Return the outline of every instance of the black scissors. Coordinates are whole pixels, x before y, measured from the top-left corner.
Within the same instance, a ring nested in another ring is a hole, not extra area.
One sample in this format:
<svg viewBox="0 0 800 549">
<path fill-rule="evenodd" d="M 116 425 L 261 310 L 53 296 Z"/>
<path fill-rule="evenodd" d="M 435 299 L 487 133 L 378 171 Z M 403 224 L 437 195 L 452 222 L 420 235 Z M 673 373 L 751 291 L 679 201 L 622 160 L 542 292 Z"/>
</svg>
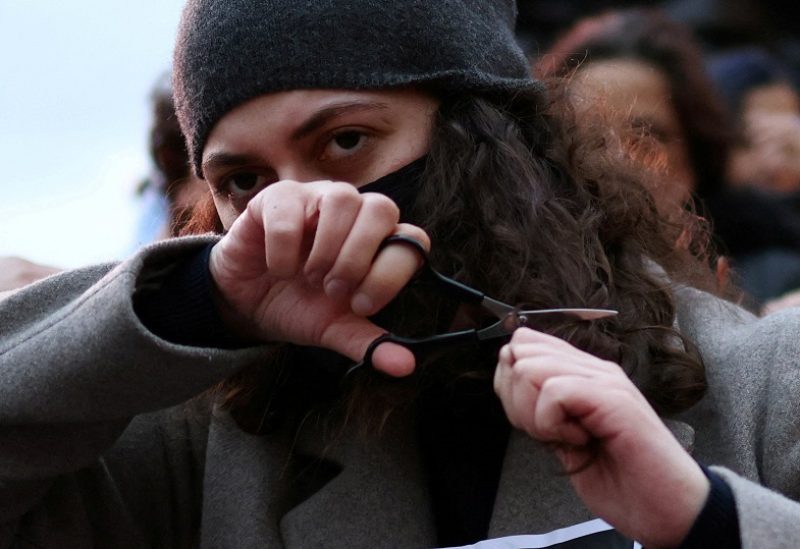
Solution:
<svg viewBox="0 0 800 549">
<path fill-rule="evenodd" d="M 459 302 L 478 306 L 499 320 L 488 326 L 440 334 L 422 338 L 409 338 L 387 333 L 375 339 L 368 348 L 362 361 L 351 368 L 347 374 L 366 366 L 372 366 L 372 356 L 376 348 L 384 342 L 391 342 L 404 346 L 413 353 L 418 364 L 427 351 L 452 343 L 475 342 L 510 337 L 517 328 L 527 325 L 531 316 L 560 314 L 588 321 L 609 317 L 618 314 L 617 310 L 607 309 L 577 308 L 563 308 L 520 310 L 516 307 L 489 297 L 477 290 L 441 274 L 430 266 L 427 252 L 420 242 L 402 235 L 393 235 L 384 240 L 381 249 L 391 244 L 399 243 L 413 247 L 423 257 L 423 264 L 416 276 L 415 281 L 431 283 Z"/>
</svg>

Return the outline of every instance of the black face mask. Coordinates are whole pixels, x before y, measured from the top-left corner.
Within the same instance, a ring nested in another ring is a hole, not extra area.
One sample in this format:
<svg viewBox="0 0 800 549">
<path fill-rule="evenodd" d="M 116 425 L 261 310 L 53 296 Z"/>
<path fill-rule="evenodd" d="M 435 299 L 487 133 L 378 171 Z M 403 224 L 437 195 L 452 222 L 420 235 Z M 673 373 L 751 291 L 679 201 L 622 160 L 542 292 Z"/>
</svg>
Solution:
<svg viewBox="0 0 800 549">
<path fill-rule="evenodd" d="M 407 222 L 418 197 L 421 186 L 421 177 L 427 161 L 427 156 L 423 156 L 401 168 L 365 185 L 358 188 L 359 193 L 372 192 L 383 194 L 393 200 L 400 210 L 400 222 Z"/>
</svg>

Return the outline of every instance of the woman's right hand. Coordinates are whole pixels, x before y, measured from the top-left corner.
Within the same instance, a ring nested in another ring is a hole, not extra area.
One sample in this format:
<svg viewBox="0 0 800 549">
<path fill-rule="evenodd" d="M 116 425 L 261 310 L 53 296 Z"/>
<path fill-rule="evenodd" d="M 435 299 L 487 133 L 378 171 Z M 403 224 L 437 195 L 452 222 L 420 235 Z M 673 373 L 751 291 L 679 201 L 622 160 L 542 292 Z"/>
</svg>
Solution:
<svg viewBox="0 0 800 549">
<path fill-rule="evenodd" d="M 387 236 L 401 234 L 414 238 L 429 248 L 429 240 L 424 230 L 412 225 L 399 223 L 399 209 L 387 196 L 374 193 L 359 194 L 356 188 L 347 183 L 282 181 L 271 185 L 254 197 L 226 234 L 213 248 L 210 257 L 210 270 L 217 289 L 216 299 L 227 326 L 245 337 L 263 341 L 279 341 L 331 349 L 357 361 L 363 357 L 369 344 L 385 332 L 366 318 L 383 308 L 409 281 L 419 267 L 421 258 L 408 246 L 390 246 L 380 251 L 380 245 Z M 413 372 L 414 358 L 409 350 L 391 343 L 384 343 L 374 352 L 373 363 L 377 369 L 396 377 Z"/>
</svg>

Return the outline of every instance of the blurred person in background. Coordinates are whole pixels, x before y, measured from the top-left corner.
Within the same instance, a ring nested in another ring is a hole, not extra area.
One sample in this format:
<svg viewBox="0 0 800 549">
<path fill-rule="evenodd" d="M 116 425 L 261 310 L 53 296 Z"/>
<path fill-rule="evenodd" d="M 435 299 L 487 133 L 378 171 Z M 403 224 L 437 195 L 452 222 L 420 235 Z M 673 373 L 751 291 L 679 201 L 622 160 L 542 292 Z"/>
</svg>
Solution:
<svg viewBox="0 0 800 549">
<path fill-rule="evenodd" d="M 728 161 L 739 138 L 733 118 L 706 70 L 703 52 L 689 29 L 657 9 L 634 9 L 613 11 L 581 21 L 559 39 L 550 50 L 535 60 L 534 72 L 540 77 L 559 76 L 570 78 L 572 91 L 584 101 L 587 111 L 599 102 L 617 112 L 617 129 L 629 146 L 648 145 L 649 150 L 662 158 L 666 181 L 650 189 L 663 210 L 679 205 L 694 210 L 694 198 L 698 213 L 711 222 L 720 249 L 731 260 L 739 282 L 758 308 L 763 301 L 781 294 L 800 283 L 800 221 L 790 207 L 747 189 L 733 188 L 727 182 Z M 764 261 L 764 254 L 776 249 L 787 250 L 790 254 L 782 259 L 780 270 L 751 268 L 752 264 Z M 719 264 L 722 274 L 726 271 L 726 259 Z"/>
<path fill-rule="evenodd" d="M 725 98 L 741 129 L 742 139 L 732 150 L 727 171 L 729 182 L 734 185 L 751 185 L 773 193 L 796 196 L 800 188 L 800 96 L 790 80 L 787 68 L 765 50 L 752 48 L 730 52 L 711 57 L 709 64 L 709 72 Z"/>
<path fill-rule="evenodd" d="M 709 72 L 723 94 L 741 129 L 742 137 L 733 148 L 729 159 L 727 173 L 731 185 L 748 186 L 763 199 L 779 204 L 782 209 L 791 208 L 796 218 L 800 218 L 800 97 L 787 68 L 779 59 L 762 48 L 747 48 L 714 55 L 709 62 Z M 800 291 L 786 291 L 800 286 L 800 260 L 790 247 L 781 247 L 759 254 L 758 260 L 742 261 L 739 268 L 744 280 L 761 280 L 772 285 L 760 291 L 767 297 L 781 296 L 768 301 L 764 306 L 765 313 L 800 304 Z"/>
<path fill-rule="evenodd" d="M 151 94 L 152 120 L 149 136 L 149 151 L 153 166 L 150 176 L 142 182 L 137 191 L 142 201 L 143 211 L 137 233 L 137 246 L 160 239 L 179 235 L 190 217 L 195 203 L 207 194 L 207 185 L 201 180 L 195 177 L 190 168 L 187 147 L 176 116 L 170 74 L 165 72 L 156 83 Z"/>
</svg>

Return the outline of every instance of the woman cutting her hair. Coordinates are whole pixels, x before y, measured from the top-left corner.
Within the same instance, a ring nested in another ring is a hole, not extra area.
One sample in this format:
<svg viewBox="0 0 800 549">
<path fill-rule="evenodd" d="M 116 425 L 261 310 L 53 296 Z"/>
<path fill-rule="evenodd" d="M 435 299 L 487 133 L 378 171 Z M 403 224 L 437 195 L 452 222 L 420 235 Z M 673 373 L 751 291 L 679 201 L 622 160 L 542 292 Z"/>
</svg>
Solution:
<svg viewBox="0 0 800 549">
<path fill-rule="evenodd" d="M 211 198 L 191 222 L 192 231 L 218 233 L 158 243 L 119 265 L 92 267 L 54 277 L 0 302 L 0 537 L 6 546 L 223 547 L 450 547 L 481 542 L 506 547 L 631 547 L 635 541 L 649 547 L 794 546 L 800 538 L 796 458 L 793 337 L 798 319 L 789 312 L 762 321 L 687 284 L 703 279 L 702 262 L 672 246 L 684 229 L 660 218 L 634 167 L 618 164 L 608 142 L 571 140 L 568 106 L 527 74 L 527 62 L 512 39 L 515 11 L 512 1 L 421 2 L 196 0 L 186 5 L 175 53 L 175 103 L 194 169 L 209 185 Z M 562 315 L 535 315 L 510 338 L 438 345 L 416 354 L 401 340 L 385 341 L 387 331 L 413 340 L 486 324 L 484 316 L 416 278 L 424 264 L 501 302 L 533 311 L 566 308 L 615 310 L 619 314 L 591 320 Z"/>
</svg>

